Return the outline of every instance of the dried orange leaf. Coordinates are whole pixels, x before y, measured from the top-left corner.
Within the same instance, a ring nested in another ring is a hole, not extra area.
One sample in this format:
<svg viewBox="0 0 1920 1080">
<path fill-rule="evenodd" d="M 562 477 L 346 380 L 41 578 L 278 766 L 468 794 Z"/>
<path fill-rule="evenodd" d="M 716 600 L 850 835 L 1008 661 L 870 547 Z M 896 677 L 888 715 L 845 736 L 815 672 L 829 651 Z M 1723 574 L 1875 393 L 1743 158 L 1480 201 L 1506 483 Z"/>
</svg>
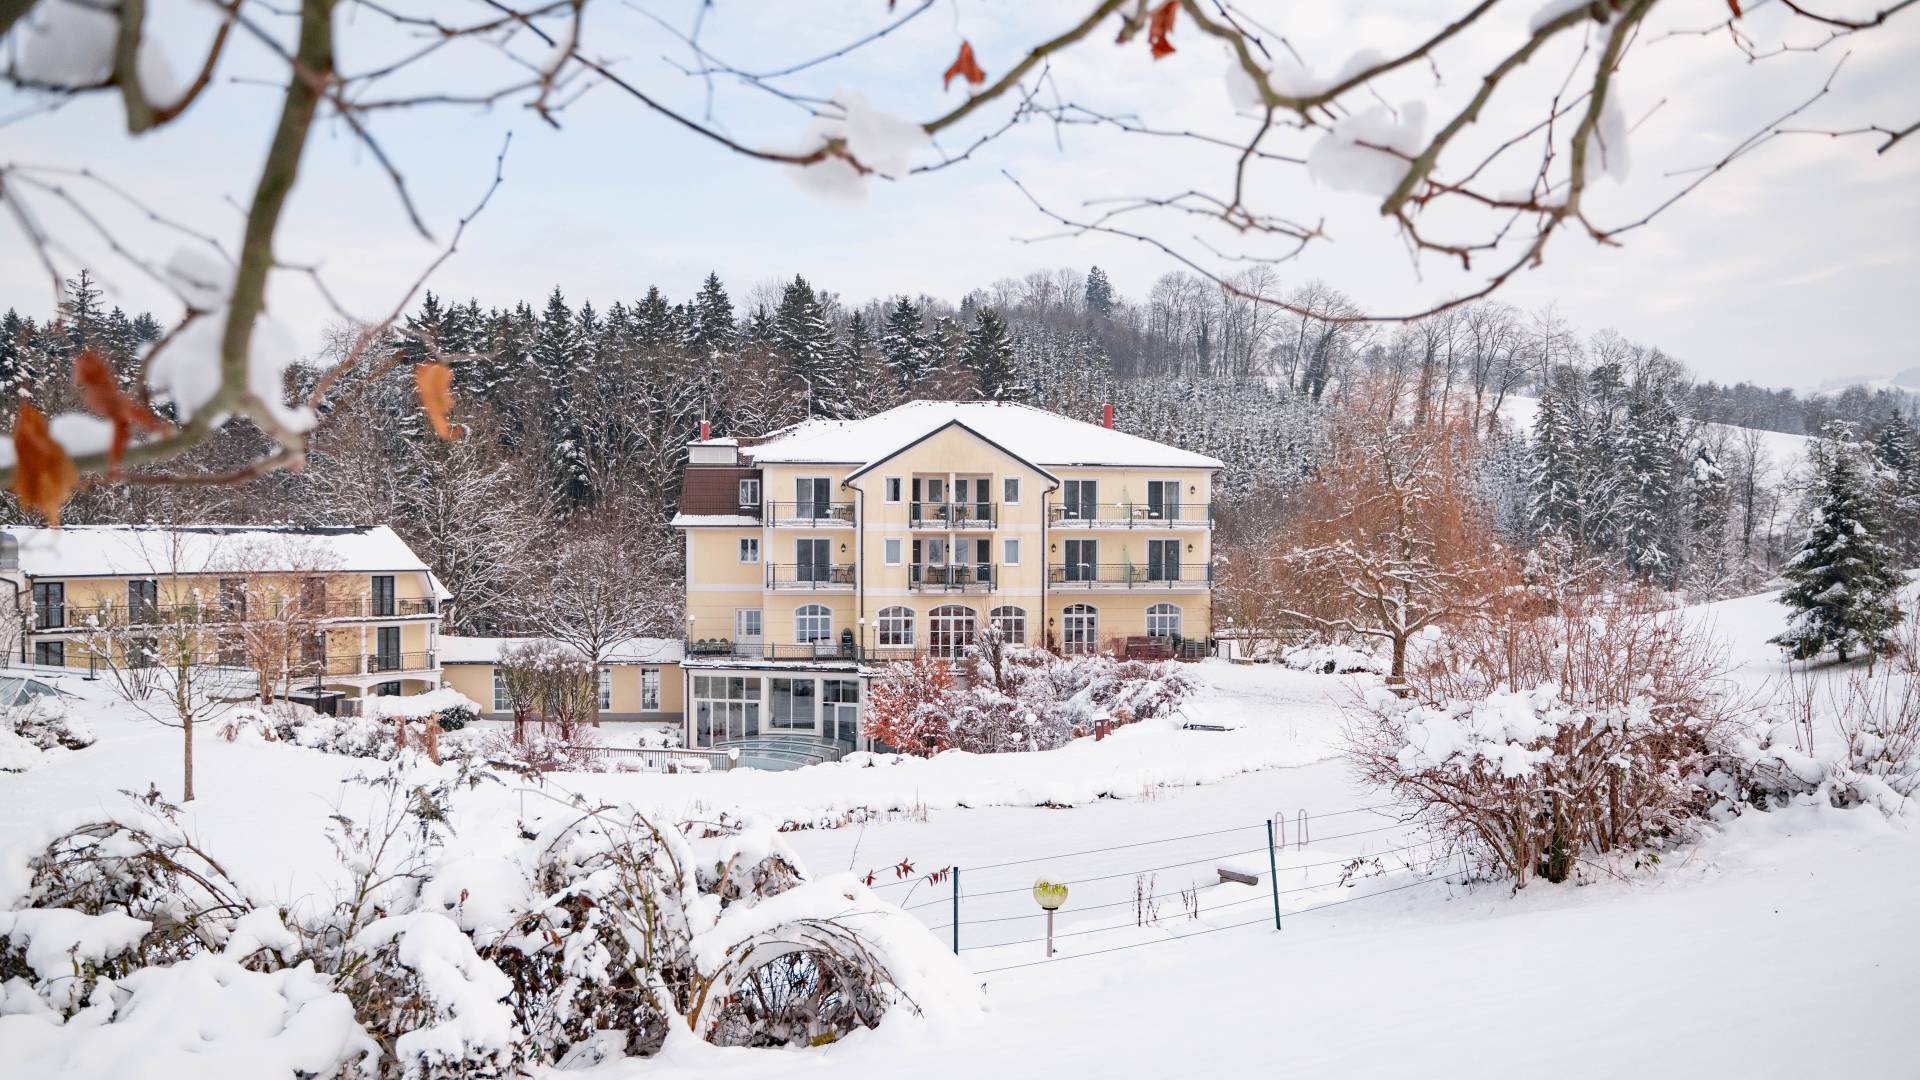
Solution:
<svg viewBox="0 0 1920 1080">
<path fill-rule="evenodd" d="M 1151 49 L 1152 57 L 1156 60 L 1177 51 L 1167 38 L 1173 28 L 1178 9 L 1178 0 L 1165 0 L 1150 13 L 1147 37 Z"/>
<path fill-rule="evenodd" d="M 977 86 L 985 82 L 986 74 L 976 61 L 970 42 L 963 39 L 956 59 L 944 74 L 943 89 L 949 87 L 952 79 L 957 75 L 963 77 L 969 84 Z"/>
<path fill-rule="evenodd" d="M 95 414 L 111 422 L 113 431 L 109 452 L 109 471 L 116 469 L 122 459 L 132 431 L 136 427 L 152 433 L 165 433 L 171 428 L 145 404 L 130 397 L 120 387 L 109 364 L 97 350 L 88 347 L 74 359 L 72 375 L 85 406 Z"/>
<path fill-rule="evenodd" d="M 37 510 L 55 527 L 59 526 L 61 510 L 78 481 L 78 471 L 65 449 L 52 438 L 46 417 L 32 403 L 22 402 L 13 435 L 16 457 L 13 491 L 24 506 Z"/>
<path fill-rule="evenodd" d="M 452 368 L 444 363 L 417 363 L 414 370 L 417 391 L 420 402 L 437 435 L 444 441 L 453 441 L 459 437 L 459 431 L 448 419 L 452 403 Z"/>
</svg>

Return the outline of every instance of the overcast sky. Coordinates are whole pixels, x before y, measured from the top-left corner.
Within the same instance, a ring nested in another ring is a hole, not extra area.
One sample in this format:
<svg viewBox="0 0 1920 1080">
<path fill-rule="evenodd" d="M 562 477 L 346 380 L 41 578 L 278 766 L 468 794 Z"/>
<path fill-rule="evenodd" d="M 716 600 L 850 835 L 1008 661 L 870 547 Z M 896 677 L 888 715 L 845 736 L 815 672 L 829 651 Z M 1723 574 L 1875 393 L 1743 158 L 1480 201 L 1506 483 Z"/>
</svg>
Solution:
<svg viewBox="0 0 1920 1080">
<path fill-rule="evenodd" d="M 946 297 L 1033 269 L 1100 264 L 1129 298 L 1177 266 L 1149 246 L 1103 237 L 1039 240 L 1053 230 L 1004 175 L 1014 175 L 1050 205 L 1077 213 L 1084 199 L 1225 190 L 1232 157 L 1191 143 L 1034 123 L 1015 130 L 951 170 L 877 186 L 857 205 L 806 193 L 787 170 L 734 157 L 602 84 L 563 111 L 558 132 L 517 106 L 484 111 L 425 108 L 380 115 L 374 126 L 442 242 L 484 187 L 503 137 L 512 131 L 505 184 L 431 287 L 491 305 L 541 297 L 553 286 L 603 307 L 657 284 L 681 300 L 713 269 L 741 299 L 758 283 L 799 273 L 852 300 L 904 291 Z M 1805 387 L 1843 376 L 1884 376 L 1920 364 L 1920 137 L 1876 156 L 1872 139 L 1799 136 L 1762 147 L 1617 249 L 1569 233 L 1552 242 L 1543 267 L 1519 276 L 1498 296 L 1528 309 L 1551 303 L 1584 331 L 1608 328 L 1676 354 L 1703 376 Z M 1591 205 L 1604 223 L 1635 219 L 1685 180 L 1677 171 L 1714 161 L 1766 121 L 1810 97 L 1848 51 L 1832 92 L 1793 122 L 1800 127 L 1905 126 L 1920 118 L 1920 11 L 1876 33 L 1750 66 L 1724 35 L 1666 36 L 1725 19 L 1725 0 L 1668 0 L 1620 76 L 1632 134 L 1630 175 L 1595 187 Z M 118 100 L 103 94 L 0 127 L 0 161 L 96 169 L 166 211 L 232 241 L 270 130 L 277 101 L 272 89 L 226 80 L 179 124 L 136 140 L 123 135 Z M 438 249 L 412 232 L 373 158 L 337 123 L 318 133 L 279 240 L 284 260 L 320 263 L 329 286 L 360 317 L 377 317 Z M 886 111 L 925 120 L 962 98 L 938 79 L 964 37 L 995 77 L 1027 46 L 1071 23 L 1082 3 L 940 2 L 893 35 L 781 85 L 821 96 L 854 87 Z M 1255 171 L 1249 187 L 1262 209 L 1325 224 L 1330 239 L 1276 270 L 1285 286 L 1321 279 L 1373 311 L 1407 310 L 1479 280 L 1432 259 L 1415 262 L 1368 197 L 1315 187 L 1296 166 Z M 1223 50 L 1177 23 L 1174 55 L 1153 63 L 1141 41 L 1120 48 L 1107 27 L 1057 63 L 1047 93 L 1166 127 L 1243 137 L 1254 122 L 1232 112 Z M 636 85 L 695 115 L 710 114 L 732 134 L 760 145 L 801 146 L 810 120 L 792 105 L 722 80 L 687 78 L 690 50 L 630 5 L 590 9 L 585 42 Z M 807 59 L 886 22 L 881 0 L 762 3 L 718 0 L 707 14 L 702 43 L 737 66 L 768 69 Z M 1247 5 L 1325 74 L 1363 44 L 1389 48 L 1433 32 L 1441 5 L 1419 0 L 1370 3 Z M 1378 88 L 1380 100 L 1450 115 L 1492 55 L 1515 45 L 1537 0 L 1511 0 L 1483 35 Z M 0 304 L 39 314 L 50 304 L 44 272 L 8 221 L 0 220 Z M 1494 141 L 1539 112 L 1573 55 L 1546 53 L 1481 125 Z M 97 245 L 76 238 L 61 268 L 92 264 L 126 306 L 172 315 L 178 304 Z M 496 56 L 440 54 L 383 93 L 500 83 L 515 72 Z M 314 346 L 334 314 L 299 275 L 283 275 L 270 294 L 273 313 Z M 338 63 L 346 71 L 371 68 L 408 44 L 361 10 L 345 25 Z M 204 13 L 187 0 L 157 4 L 178 68 L 204 38 Z M 138 250 L 162 256 L 175 244 L 93 190 L 99 215 Z M 239 48 L 221 74 L 283 78 L 261 48 Z M 1746 26 L 1776 40 L 1785 12 L 1749 3 Z M 1194 224 L 1165 217 L 1143 225 L 1193 252 Z M 674 27 L 690 27 L 695 0 L 649 5 Z M 43 204 L 47 224 L 79 237 L 72 217 Z M 34 104 L 0 91 L 0 119 Z M 998 106 L 952 148 L 1007 114 Z M 1811 45 L 1824 34 L 1801 25 L 1790 40 Z M 1275 145 L 1302 153 L 1312 135 Z"/>
</svg>

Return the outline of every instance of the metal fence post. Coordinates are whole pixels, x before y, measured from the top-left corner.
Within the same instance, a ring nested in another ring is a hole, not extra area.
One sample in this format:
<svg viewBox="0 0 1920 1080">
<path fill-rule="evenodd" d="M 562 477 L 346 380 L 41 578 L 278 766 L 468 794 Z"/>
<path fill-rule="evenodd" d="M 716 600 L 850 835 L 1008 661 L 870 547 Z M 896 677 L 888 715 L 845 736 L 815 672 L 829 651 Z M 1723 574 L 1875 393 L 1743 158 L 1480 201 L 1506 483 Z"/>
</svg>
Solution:
<svg viewBox="0 0 1920 1080">
<path fill-rule="evenodd" d="M 1267 834 L 1269 850 L 1270 878 L 1270 883 L 1276 930 L 1281 930 L 1281 915 L 1277 881 L 1277 863 L 1274 844 L 1274 822 L 1270 817 L 1267 821 Z"/>
<path fill-rule="evenodd" d="M 960 870 L 959 866 L 953 866 L 951 870 L 952 898 L 952 948 L 956 955 L 960 952 L 959 938 L 960 930 L 960 896 L 959 892 Z"/>
</svg>

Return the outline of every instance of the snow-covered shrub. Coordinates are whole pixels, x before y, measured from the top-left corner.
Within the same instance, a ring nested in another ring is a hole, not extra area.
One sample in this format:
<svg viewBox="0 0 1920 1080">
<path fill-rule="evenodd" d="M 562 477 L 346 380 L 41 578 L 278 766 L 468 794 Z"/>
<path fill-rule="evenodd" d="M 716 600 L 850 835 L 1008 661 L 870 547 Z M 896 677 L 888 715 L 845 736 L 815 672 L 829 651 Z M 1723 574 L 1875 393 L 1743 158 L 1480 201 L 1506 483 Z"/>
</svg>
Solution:
<svg viewBox="0 0 1920 1080">
<path fill-rule="evenodd" d="M 336 904 L 289 917 L 245 899 L 210 859 L 180 836 L 171 809 L 153 798 L 61 835 L 22 866 L 0 866 L 0 1031 L 41 1067 L 88 1039 L 121 1048 L 139 1032 L 168 1061 L 177 1052 L 227 1053 L 227 1036 L 255 1035 L 255 1067 L 221 1074 L 257 1076 L 505 1077 L 561 1063 L 580 1066 L 611 1055 L 653 1053 L 678 1036 L 733 1046 L 818 1045 L 905 1011 L 978 1009 L 977 982 L 924 926 L 849 875 L 812 880 L 769 823 L 659 821 L 627 806 L 575 805 L 515 836 L 484 838 L 462 831 L 459 850 L 448 848 L 458 798 L 485 773 L 409 759 L 368 783 L 388 791 L 387 809 L 364 821 L 335 814 L 332 831 L 346 874 Z"/>
<path fill-rule="evenodd" d="M 1349 721 L 1349 752 L 1363 778 L 1392 790 L 1431 830 L 1463 847 L 1485 870 L 1523 885 L 1532 875 L 1563 881 L 1585 855 L 1634 850 L 1683 833 L 1710 800 L 1701 784 L 1712 742 L 1724 722 L 1718 651 L 1713 644 L 1647 592 L 1606 590 L 1592 574 L 1543 576 L 1534 588 L 1509 595 L 1484 620 L 1453 627 L 1412 668 L 1409 698 L 1378 690 Z"/>
<path fill-rule="evenodd" d="M 1341 644 L 1316 643 L 1285 649 L 1281 657 L 1281 663 L 1291 670 L 1328 674 L 1385 673 L 1386 666 L 1377 655 L 1367 650 Z"/>
<path fill-rule="evenodd" d="M 1920 676 L 1888 664 L 1870 669 L 1855 669 L 1844 674 L 1800 672 L 1789 676 L 1781 695 L 1755 724 L 1726 729 L 1716 741 L 1718 767 L 1712 779 L 1718 795 L 1765 810 L 1798 797 L 1812 797 L 1837 807 L 1871 805 L 1888 814 L 1900 814 L 1920 787 Z"/>
<path fill-rule="evenodd" d="M 479 740 L 479 752 L 488 760 L 522 772 L 600 772 L 612 769 L 612 762 L 596 729 L 586 726 L 574 726 L 568 731 L 542 723 L 524 727 L 515 733 L 489 731 Z"/>
<path fill-rule="evenodd" d="M 438 722 L 442 731 L 460 731 L 481 718 L 477 707 L 470 705 L 458 705 L 441 711 L 438 716 Z"/>
<path fill-rule="evenodd" d="M 30 697 L 0 712 L 0 772 L 22 772 L 40 765 L 66 751 L 82 749 L 96 741 L 90 725 L 72 714 L 63 701 L 50 697 Z"/>
<path fill-rule="evenodd" d="M 957 682 L 947 665 L 928 657 L 891 664 L 875 682 L 869 699 L 867 736 L 901 752 L 928 755 L 951 749 L 982 753 L 1051 749 L 1092 733 L 1098 723 L 1124 724 L 1167 715 L 1194 686 L 1176 663 L 1122 660 L 1106 655 L 1059 656 L 1038 648 L 1006 645 L 989 631 L 969 650 L 959 666 L 966 678 Z"/>
</svg>

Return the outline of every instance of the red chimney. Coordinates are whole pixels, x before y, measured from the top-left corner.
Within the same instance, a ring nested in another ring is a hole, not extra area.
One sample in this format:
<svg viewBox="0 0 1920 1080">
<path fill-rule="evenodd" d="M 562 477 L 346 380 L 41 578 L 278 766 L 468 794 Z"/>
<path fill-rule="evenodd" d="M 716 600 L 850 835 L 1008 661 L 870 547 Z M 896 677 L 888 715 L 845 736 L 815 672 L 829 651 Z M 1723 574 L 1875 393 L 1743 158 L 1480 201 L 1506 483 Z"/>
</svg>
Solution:
<svg viewBox="0 0 1920 1080">
<path fill-rule="evenodd" d="M 709 440 L 711 436 L 711 423 L 707 420 L 702 420 L 700 424 L 700 441 L 704 442 Z"/>
<path fill-rule="evenodd" d="M 1103 419 L 1102 423 L 1105 428 L 1111 429 L 1114 425 L 1114 407 L 1111 403 L 1103 404 Z"/>
</svg>

